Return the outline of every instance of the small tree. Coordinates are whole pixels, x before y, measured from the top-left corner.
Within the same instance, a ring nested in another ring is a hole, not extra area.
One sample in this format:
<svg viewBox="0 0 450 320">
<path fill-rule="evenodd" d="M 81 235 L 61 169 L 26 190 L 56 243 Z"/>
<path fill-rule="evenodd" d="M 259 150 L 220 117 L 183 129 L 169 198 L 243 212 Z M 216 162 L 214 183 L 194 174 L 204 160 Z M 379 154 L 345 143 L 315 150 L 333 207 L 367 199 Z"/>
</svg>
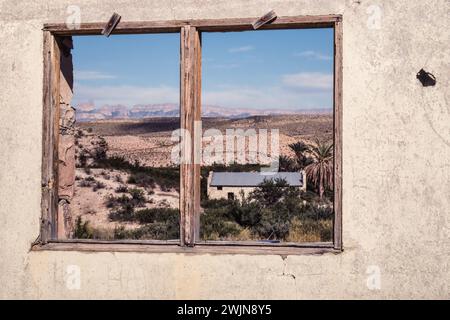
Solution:
<svg viewBox="0 0 450 320">
<path fill-rule="evenodd" d="M 305 169 L 307 176 L 318 189 L 320 199 L 322 199 L 325 190 L 333 186 L 333 143 L 323 143 L 317 140 L 316 143 L 309 146 L 309 151 L 312 157 L 313 161 L 312 163 L 308 165 Z"/>
<path fill-rule="evenodd" d="M 301 170 L 305 169 L 306 166 L 311 163 L 311 159 L 307 156 L 307 152 L 309 152 L 309 145 L 301 141 L 297 142 L 289 145 L 290 149 L 295 153 L 296 165 L 296 170 Z"/>
<path fill-rule="evenodd" d="M 283 196 L 285 192 L 286 188 L 289 188 L 287 181 L 283 179 L 265 179 L 264 182 L 259 185 L 250 195 L 250 199 L 256 200 L 264 206 L 269 207 L 273 205 L 279 201 Z"/>
<path fill-rule="evenodd" d="M 76 220 L 76 225 L 74 233 L 74 238 L 77 239 L 90 239 L 93 237 L 92 232 L 89 227 L 88 225 L 88 221 L 83 222 L 80 216 L 78 216 Z"/>
</svg>

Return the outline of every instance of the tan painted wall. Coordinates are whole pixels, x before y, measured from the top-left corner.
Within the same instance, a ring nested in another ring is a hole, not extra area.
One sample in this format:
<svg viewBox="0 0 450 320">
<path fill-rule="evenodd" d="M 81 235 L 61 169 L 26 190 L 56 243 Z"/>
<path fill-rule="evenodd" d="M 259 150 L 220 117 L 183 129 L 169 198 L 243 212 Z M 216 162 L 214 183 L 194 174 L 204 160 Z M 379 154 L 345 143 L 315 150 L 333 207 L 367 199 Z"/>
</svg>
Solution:
<svg viewBox="0 0 450 320">
<path fill-rule="evenodd" d="M 280 15 L 344 14 L 344 28 L 343 231 L 345 253 L 316 256 L 287 256 L 204 255 L 116 253 L 30 252 L 30 244 L 38 237 L 40 210 L 41 124 L 42 96 L 42 26 L 44 22 L 63 22 L 66 18 L 66 9 L 73 1 L 20 1 L 0 0 L 0 120 L 0 286 L 0 298 L 342 298 L 450 298 L 449 278 L 450 244 L 450 182 L 449 37 L 448 0 L 332 1 L 328 0 L 166 1 L 93 0 L 77 0 L 84 22 L 106 21 L 114 10 L 121 14 L 124 21 L 259 16 L 273 8 Z M 69 290 L 66 282 L 68 265 L 78 265 L 81 271 L 81 290 Z M 423 66 L 437 77 L 436 87 L 423 88 L 415 78 L 416 72 Z M 381 272 L 381 290 L 369 290 L 366 284 L 368 267 L 377 265 Z M 380 30 L 371 28 L 374 16 L 371 5 L 381 6 Z"/>
<path fill-rule="evenodd" d="M 212 187 L 210 186 L 212 178 L 212 175 L 210 171 L 208 178 L 207 194 L 209 199 L 227 199 L 230 192 L 234 194 L 235 199 L 242 199 L 241 191 L 245 192 L 244 193 L 244 198 L 247 198 L 254 191 L 255 187 L 222 187 L 222 190 L 217 189 L 217 187 Z M 304 183 L 300 190 L 306 191 L 306 171 L 301 171 L 303 178 Z"/>
<path fill-rule="evenodd" d="M 235 199 L 242 199 L 241 193 L 243 190 L 244 194 L 244 198 L 247 198 L 250 194 L 256 188 L 250 187 L 223 187 L 222 190 L 219 190 L 215 187 L 208 187 L 208 198 L 211 199 L 227 199 L 228 197 L 228 193 L 233 193 Z"/>
</svg>

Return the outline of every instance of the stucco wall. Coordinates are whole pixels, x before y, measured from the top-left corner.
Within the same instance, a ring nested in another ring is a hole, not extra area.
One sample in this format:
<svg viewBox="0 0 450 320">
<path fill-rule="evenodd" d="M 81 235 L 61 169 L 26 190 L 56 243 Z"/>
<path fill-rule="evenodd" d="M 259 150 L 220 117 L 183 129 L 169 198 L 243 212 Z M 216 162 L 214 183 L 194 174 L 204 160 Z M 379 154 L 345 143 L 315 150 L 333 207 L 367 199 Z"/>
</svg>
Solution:
<svg viewBox="0 0 450 320">
<path fill-rule="evenodd" d="M 244 198 L 248 198 L 255 189 L 255 187 L 224 187 L 224 185 L 220 191 L 216 186 L 211 187 L 210 185 L 212 180 L 212 173 L 210 172 L 208 177 L 207 194 L 209 199 L 228 199 L 228 193 L 233 193 L 235 199 L 242 199 L 242 192 L 244 192 Z M 306 191 L 306 173 L 302 169 L 301 173 L 303 176 L 303 181 L 305 182 L 302 187 L 297 187 L 301 190 Z"/>
<path fill-rule="evenodd" d="M 445 0 L 333 1 L 327 0 L 173 1 L 114 0 L 42 1 L 20 1 L 0 0 L 0 184 L 0 298 L 295 298 L 450 298 L 449 280 L 450 244 L 450 181 L 449 36 L 449 2 Z M 344 43 L 343 196 L 343 253 L 317 256 L 290 256 L 202 255 L 125 253 L 30 252 L 30 246 L 39 234 L 42 106 L 42 25 L 46 22 L 65 22 L 67 5 L 79 4 L 83 22 L 106 21 L 114 11 L 121 13 L 122 21 L 259 16 L 273 8 L 279 15 L 343 14 Z M 81 272 L 80 290 L 71 290 L 66 282 L 69 265 L 78 265 Z M 414 76 L 423 67 L 437 77 L 436 87 L 423 88 Z M 372 290 L 366 285 L 368 273 L 380 268 L 381 286 L 379 290 Z"/>
<path fill-rule="evenodd" d="M 242 199 L 241 194 L 243 191 L 244 193 L 244 198 L 248 197 L 249 195 L 255 188 L 249 187 L 243 187 L 245 188 L 237 187 L 222 187 L 222 190 L 218 190 L 217 187 L 208 187 L 208 198 L 211 199 L 222 199 L 220 198 L 227 199 L 228 197 L 228 193 L 233 193 L 235 199 Z"/>
</svg>

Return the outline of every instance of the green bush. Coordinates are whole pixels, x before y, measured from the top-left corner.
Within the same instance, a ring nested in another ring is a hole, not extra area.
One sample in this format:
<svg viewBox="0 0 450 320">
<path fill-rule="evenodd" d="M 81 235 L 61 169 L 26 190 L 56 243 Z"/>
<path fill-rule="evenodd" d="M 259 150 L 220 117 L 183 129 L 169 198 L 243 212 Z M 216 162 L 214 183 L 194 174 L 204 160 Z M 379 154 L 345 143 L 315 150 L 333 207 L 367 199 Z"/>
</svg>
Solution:
<svg viewBox="0 0 450 320">
<path fill-rule="evenodd" d="M 121 206 L 121 208 L 114 210 L 110 211 L 109 215 L 108 216 L 111 221 L 133 221 L 134 219 L 134 207 L 130 204 L 126 204 Z"/>
<path fill-rule="evenodd" d="M 115 190 L 116 193 L 128 193 L 128 187 L 124 185 L 119 185 L 121 186 L 118 186 Z"/>
<path fill-rule="evenodd" d="M 76 223 L 74 233 L 74 238 L 77 239 L 92 239 L 93 237 L 92 231 L 91 230 L 88 225 L 89 225 L 89 222 L 87 221 L 83 222 L 81 217 L 79 215 L 76 220 Z"/>
<path fill-rule="evenodd" d="M 155 186 L 155 180 L 152 176 L 147 173 L 143 172 L 135 172 L 130 175 L 127 181 L 127 182 L 131 184 L 135 184 L 141 187 L 148 188 L 154 188 Z"/>
<path fill-rule="evenodd" d="M 141 224 L 157 222 L 165 222 L 174 224 L 179 225 L 179 218 L 180 212 L 178 209 L 168 208 L 151 208 L 149 209 L 142 209 L 135 212 L 135 220 Z"/>
<path fill-rule="evenodd" d="M 114 230 L 114 239 L 137 239 L 142 240 L 149 239 L 160 240 L 179 239 L 179 212 L 177 209 L 155 208 L 153 209 L 144 209 L 135 212 L 134 219 L 145 224 L 137 229 L 132 229 L 126 230 L 124 226 L 118 227 Z"/>
<path fill-rule="evenodd" d="M 93 186 L 93 190 L 94 192 L 100 189 L 104 189 L 106 186 L 105 184 L 99 181 L 95 182 Z"/>
<path fill-rule="evenodd" d="M 269 180 L 259 186 L 246 198 L 241 195 L 242 200 L 228 200 L 224 199 L 214 200 L 202 200 L 202 206 L 205 212 L 201 216 L 201 234 L 203 239 L 223 239 L 236 238 L 244 229 L 255 239 L 279 240 L 284 241 L 289 238 L 308 239 L 328 239 L 332 228 L 333 207 L 328 203 L 318 202 L 317 196 L 310 193 L 301 192 L 299 189 L 290 187 L 284 180 L 273 181 Z M 304 197 L 312 201 L 304 205 Z M 293 230 L 293 221 L 296 221 L 295 232 Z M 304 234 L 300 232 L 310 232 L 310 234 Z"/>
<path fill-rule="evenodd" d="M 131 202 L 136 206 L 144 206 L 146 202 L 146 200 L 144 192 L 142 189 L 134 188 L 130 189 L 128 191 L 131 196 Z"/>
</svg>

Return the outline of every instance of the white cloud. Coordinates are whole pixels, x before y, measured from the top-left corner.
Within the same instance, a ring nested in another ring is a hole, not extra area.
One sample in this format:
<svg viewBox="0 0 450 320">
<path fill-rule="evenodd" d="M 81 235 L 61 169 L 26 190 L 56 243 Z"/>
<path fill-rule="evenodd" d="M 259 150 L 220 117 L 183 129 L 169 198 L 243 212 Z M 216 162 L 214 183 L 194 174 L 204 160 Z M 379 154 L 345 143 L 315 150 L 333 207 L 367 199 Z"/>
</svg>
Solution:
<svg viewBox="0 0 450 320">
<path fill-rule="evenodd" d="M 282 82 L 285 86 L 294 88 L 313 89 L 318 89 L 322 90 L 331 89 L 333 86 L 333 75 L 324 73 L 314 72 L 302 72 L 304 73 L 291 74 L 287 74 L 282 76 Z"/>
<path fill-rule="evenodd" d="M 78 71 L 74 70 L 74 78 L 77 80 L 98 80 L 113 79 L 117 78 L 116 76 L 109 74 L 97 71 L 82 70 Z"/>
<path fill-rule="evenodd" d="M 162 86 L 158 87 L 145 87 L 124 85 L 118 86 L 88 86 L 75 83 L 74 92 L 74 104 L 87 101 L 92 102 L 97 106 L 101 106 L 106 104 L 113 105 L 120 104 L 128 106 L 132 106 L 136 104 L 163 103 L 179 103 L 179 89 L 175 87 Z"/>
<path fill-rule="evenodd" d="M 282 75 L 280 86 L 240 86 L 233 84 L 223 84 L 214 88 L 203 89 L 202 96 L 202 104 L 215 105 L 227 108 L 257 108 L 301 109 L 328 108 L 332 107 L 333 85 L 333 75 L 324 73 L 298 73 Z M 74 90 L 74 104 L 85 102 L 90 102 L 99 107 L 103 105 L 115 105 L 119 104 L 129 106 L 140 104 L 175 103 L 179 103 L 179 88 L 175 86 L 162 86 L 152 87 L 148 86 L 112 85 L 92 86 L 76 82 Z"/>
<path fill-rule="evenodd" d="M 309 50 L 311 51 L 304 51 L 299 53 L 295 53 L 294 56 L 309 58 L 317 60 L 330 61 L 332 60 L 332 57 L 328 55 L 323 54 L 315 51 Z"/>
<path fill-rule="evenodd" d="M 230 53 L 234 53 L 247 52 L 253 50 L 254 48 L 253 46 L 247 45 L 248 46 L 244 46 L 233 48 L 228 49 L 229 54 Z"/>
<path fill-rule="evenodd" d="M 210 105 L 214 105 L 226 107 L 243 108 L 274 109 L 272 108 L 289 109 L 299 109 L 328 108 L 332 106 L 332 90 L 324 91 L 315 91 L 293 90 L 283 87 L 238 87 L 224 86 L 214 90 L 208 90 L 203 92 L 202 97 L 202 103 Z"/>
</svg>

